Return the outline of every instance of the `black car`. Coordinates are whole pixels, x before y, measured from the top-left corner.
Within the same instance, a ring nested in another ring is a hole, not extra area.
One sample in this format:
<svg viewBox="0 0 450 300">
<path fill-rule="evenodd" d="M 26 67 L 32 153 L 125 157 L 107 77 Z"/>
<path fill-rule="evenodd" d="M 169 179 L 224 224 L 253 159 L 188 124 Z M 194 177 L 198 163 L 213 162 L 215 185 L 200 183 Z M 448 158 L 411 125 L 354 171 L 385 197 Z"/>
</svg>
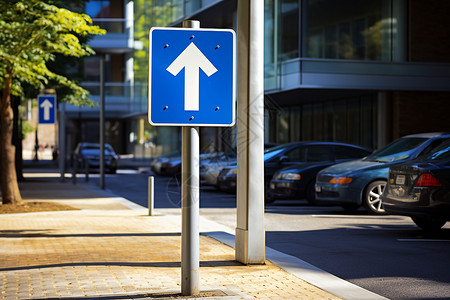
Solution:
<svg viewBox="0 0 450 300">
<path fill-rule="evenodd" d="M 343 162 L 362 158 L 370 154 L 372 150 L 353 145 L 338 143 L 327 143 L 313 147 L 304 147 L 304 158 L 302 162 L 296 162 L 295 164 L 279 170 L 273 175 L 268 192 L 270 200 L 283 199 L 306 199 L 310 204 L 314 204 L 315 195 L 314 186 L 317 173 L 321 170 L 332 165 Z"/>
<path fill-rule="evenodd" d="M 346 153 L 351 158 L 360 158 L 371 153 L 369 149 L 348 144 L 327 142 L 297 142 L 295 143 L 289 143 L 266 149 L 264 153 L 264 165 L 266 196 L 266 202 L 273 202 L 273 194 L 269 190 L 269 183 L 276 171 L 295 164 L 300 165 L 311 164 L 321 164 L 325 162 L 331 162 L 335 161 L 336 153 Z M 218 185 L 219 189 L 233 193 L 236 189 L 236 183 L 237 165 L 224 168 L 221 172 L 218 178 Z M 313 176 L 311 181 L 307 182 L 313 189 L 314 183 L 315 176 Z"/>
<path fill-rule="evenodd" d="M 415 160 L 408 163 L 392 166 L 389 171 L 388 180 L 386 187 L 381 197 L 384 204 L 384 209 L 389 213 L 399 215 L 409 216 L 418 226 L 427 231 L 438 230 L 450 219 L 450 140 L 447 140 L 437 147 L 429 154 L 422 156 Z"/>
<path fill-rule="evenodd" d="M 98 169 L 100 166 L 100 144 L 96 143 L 79 143 L 76 148 L 74 153 L 77 160 L 78 165 L 78 169 L 85 169 L 87 164 L 88 169 Z M 104 150 L 105 150 L 104 154 L 105 168 L 112 174 L 116 173 L 118 160 L 118 156 L 115 152 L 111 145 L 105 144 Z"/>
</svg>

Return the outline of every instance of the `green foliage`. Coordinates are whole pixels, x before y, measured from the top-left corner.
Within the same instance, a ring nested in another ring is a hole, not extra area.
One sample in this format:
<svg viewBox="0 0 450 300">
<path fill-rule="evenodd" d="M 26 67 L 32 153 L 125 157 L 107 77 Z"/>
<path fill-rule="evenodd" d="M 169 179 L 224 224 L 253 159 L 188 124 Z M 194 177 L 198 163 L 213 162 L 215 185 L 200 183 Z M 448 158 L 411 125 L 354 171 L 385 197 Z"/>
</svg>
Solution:
<svg viewBox="0 0 450 300">
<path fill-rule="evenodd" d="M 64 99 L 58 98 L 74 105 L 94 105 L 88 97 L 88 92 L 69 79 L 52 71 L 47 67 L 47 63 L 55 60 L 55 55 L 60 54 L 66 56 L 80 57 L 95 54 L 93 50 L 82 42 L 90 35 L 104 34 L 106 32 L 97 26 L 93 26 L 90 17 L 84 14 L 77 13 L 45 3 L 51 1 L 25 0 L 27 1 L 0 0 L 1 9 L 0 14 L 0 89 L 8 88 L 5 84 L 7 73 L 12 71 L 13 79 L 11 93 L 15 95 L 24 95 L 24 86 L 55 88 L 64 87 L 69 90 Z M 50 82 L 53 86 L 48 86 Z"/>
<path fill-rule="evenodd" d="M 134 76 L 137 81 L 144 82 L 148 82 L 148 58 L 149 36 L 149 31 L 151 27 L 164 27 L 182 17 L 182 12 L 179 6 L 172 3 L 174 1 L 140 0 L 134 0 L 134 16 L 135 20 L 134 31 L 134 39 L 143 43 L 143 49 L 135 51 L 134 56 Z"/>
<path fill-rule="evenodd" d="M 22 139 L 25 139 L 28 134 L 33 132 L 35 131 L 35 127 L 31 125 L 28 121 L 24 120 L 22 120 Z"/>
</svg>

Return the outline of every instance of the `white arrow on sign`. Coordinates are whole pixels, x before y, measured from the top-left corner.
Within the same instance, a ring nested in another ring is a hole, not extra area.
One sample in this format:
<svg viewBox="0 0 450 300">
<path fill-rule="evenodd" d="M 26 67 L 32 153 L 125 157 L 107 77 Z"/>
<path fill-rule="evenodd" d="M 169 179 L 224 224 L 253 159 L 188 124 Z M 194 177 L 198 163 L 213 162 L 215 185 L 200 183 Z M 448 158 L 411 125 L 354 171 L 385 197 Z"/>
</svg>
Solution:
<svg viewBox="0 0 450 300">
<path fill-rule="evenodd" d="M 50 120 L 50 109 L 53 108 L 53 104 L 47 99 L 44 99 L 46 100 L 42 102 L 40 106 L 42 108 L 44 108 L 44 120 Z"/>
<path fill-rule="evenodd" d="M 166 70 L 175 76 L 185 67 L 185 98 L 184 109 L 188 111 L 199 111 L 199 69 L 201 68 L 208 77 L 218 71 L 215 67 L 197 47 L 194 43 L 191 43 L 169 66 Z"/>
</svg>

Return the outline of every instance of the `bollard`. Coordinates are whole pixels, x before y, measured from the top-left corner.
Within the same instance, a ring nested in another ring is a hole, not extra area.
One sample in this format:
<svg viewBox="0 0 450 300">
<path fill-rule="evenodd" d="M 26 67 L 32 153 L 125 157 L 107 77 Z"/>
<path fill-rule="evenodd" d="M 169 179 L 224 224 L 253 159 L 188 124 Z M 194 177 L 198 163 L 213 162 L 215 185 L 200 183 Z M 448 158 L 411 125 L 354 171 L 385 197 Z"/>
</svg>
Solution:
<svg viewBox="0 0 450 300">
<path fill-rule="evenodd" d="M 148 211 L 149 216 L 152 216 L 154 212 L 154 178 L 153 176 L 149 176 L 148 179 L 148 207 L 149 213 Z"/>
</svg>

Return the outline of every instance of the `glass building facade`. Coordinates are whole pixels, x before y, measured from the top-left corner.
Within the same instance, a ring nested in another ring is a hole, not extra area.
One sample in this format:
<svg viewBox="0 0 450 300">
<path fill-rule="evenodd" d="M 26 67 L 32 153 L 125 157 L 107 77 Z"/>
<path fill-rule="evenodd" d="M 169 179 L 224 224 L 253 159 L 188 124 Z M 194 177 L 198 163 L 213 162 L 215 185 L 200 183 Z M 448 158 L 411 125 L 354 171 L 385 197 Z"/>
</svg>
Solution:
<svg viewBox="0 0 450 300">
<path fill-rule="evenodd" d="M 285 72 L 289 72 L 292 64 L 295 69 L 299 61 L 314 61 L 319 59 L 323 62 L 334 60 L 363 61 L 381 61 L 386 62 L 406 60 L 406 12 L 406 1 L 390 0 L 379 0 L 369 1 L 347 0 L 340 1 L 330 0 L 265 0 L 265 62 L 266 78 L 265 85 L 267 90 L 280 88 L 279 78 Z"/>
<path fill-rule="evenodd" d="M 449 106 L 450 48 L 445 38 L 448 18 L 442 13 L 450 9 L 446 0 L 432 0 L 428 2 L 401 0 L 265 0 L 264 40 L 265 130 L 265 142 L 280 143 L 303 140 L 316 140 L 348 142 L 376 149 L 400 136 L 421 131 L 450 130 L 445 122 L 439 122 L 443 117 L 433 118 L 425 123 L 414 122 L 412 115 L 420 113 L 424 98 L 443 107 Z M 154 156 L 177 150 L 181 144 L 180 128 L 174 127 L 152 127 L 147 123 L 148 75 L 148 34 L 151 27 L 181 26 L 183 19 L 195 19 L 200 21 L 202 27 L 237 29 L 237 0 L 133 0 L 133 17 L 132 40 L 143 46 L 132 52 L 132 73 L 127 72 L 118 80 L 108 77 L 107 91 L 128 93 L 128 102 L 123 106 L 121 118 L 126 120 L 126 126 L 121 126 L 128 150 L 142 157 Z M 123 20 L 114 15 L 114 1 L 91 1 L 88 8 L 95 16 L 94 21 L 110 27 L 113 35 L 130 34 L 129 26 L 121 26 L 123 33 L 114 29 L 113 22 L 130 22 L 127 13 L 122 12 Z M 235 128 L 201 128 L 201 139 L 204 144 L 202 150 L 216 150 L 235 147 Z M 130 66 L 128 56 L 112 54 L 113 59 L 107 67 L 115 71 L 109 76 L 118 76 L 119 65 Z M 86 61 L 85 79 L 88 85 L 98 77 L 95 58 Z M 405 103 L 411 108 L 407 114 L 403 108 Z M 122 62 L 114 65 L 113 61 L 119 61 L 122 56 Z M 89 86 L 94 92 L 98 85 Z"/>
</svg>

